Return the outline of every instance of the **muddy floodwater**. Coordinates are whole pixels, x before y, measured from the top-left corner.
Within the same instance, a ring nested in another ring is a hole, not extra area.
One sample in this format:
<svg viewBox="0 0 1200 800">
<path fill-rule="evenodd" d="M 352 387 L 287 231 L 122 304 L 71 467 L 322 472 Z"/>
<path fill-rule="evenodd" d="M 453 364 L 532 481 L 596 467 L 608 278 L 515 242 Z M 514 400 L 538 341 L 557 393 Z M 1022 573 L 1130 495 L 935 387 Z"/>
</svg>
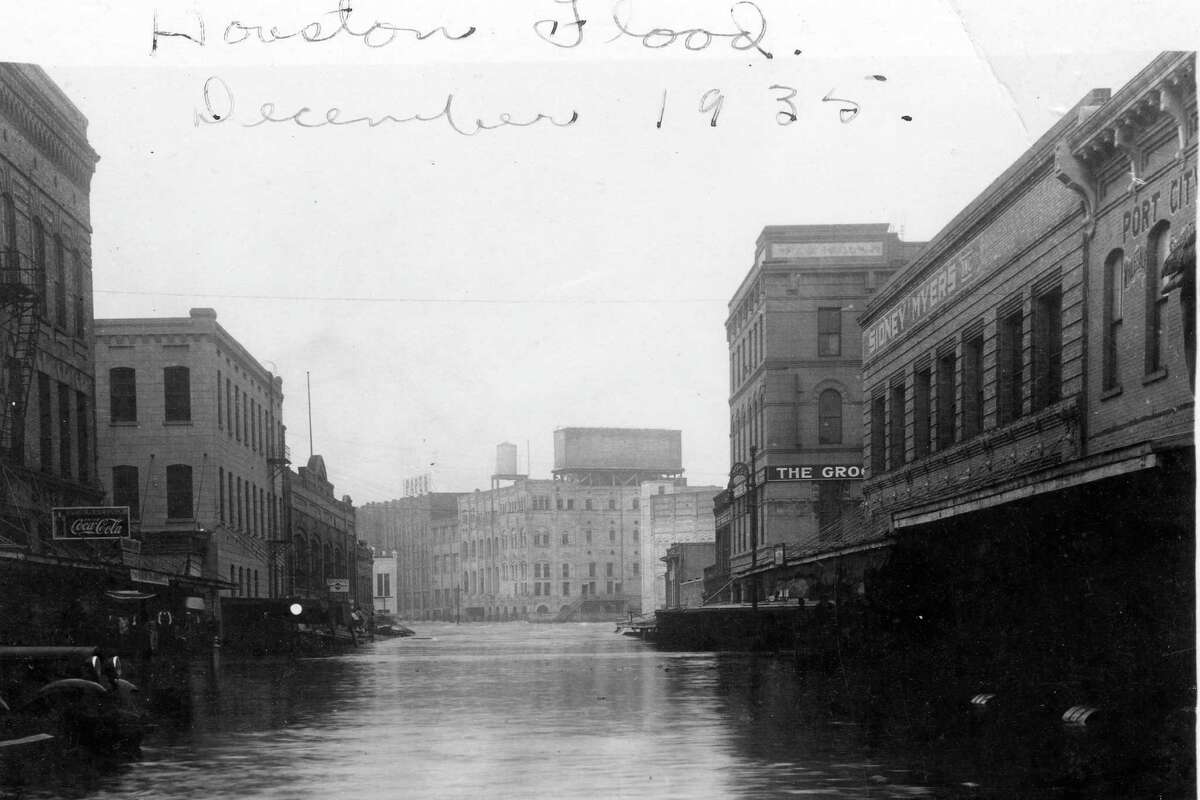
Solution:
<svg viewBox="0 0 1200 800">
<path fill-rule="evenodd" d="M 612 624 L 555 625 L 415 623 L 420 638 L 380 640 L 339 657 L 299 660 L 225 661 L 217 672 L 199 663 L 171 699 L 156 706 L 158 726 L 147 736 L 140 757 L 124 764 L 64 767 L 0 789 L 1 798 L 276 798 L 325 800 L 387 798 L 751 798 L 1074 797 L 1103 795 L 1066 779 L 1012 774 L 1004 763 L 972 761 L 972 744 L 961 735 L 910 737 L 903 726 L 870 724 L 839 706 L 829 679 L 800 675 L 787 655 L 668 653 L 614 632 Z M 1022 763 L 1018 741 L 1006 764 Z"/>
</svg>

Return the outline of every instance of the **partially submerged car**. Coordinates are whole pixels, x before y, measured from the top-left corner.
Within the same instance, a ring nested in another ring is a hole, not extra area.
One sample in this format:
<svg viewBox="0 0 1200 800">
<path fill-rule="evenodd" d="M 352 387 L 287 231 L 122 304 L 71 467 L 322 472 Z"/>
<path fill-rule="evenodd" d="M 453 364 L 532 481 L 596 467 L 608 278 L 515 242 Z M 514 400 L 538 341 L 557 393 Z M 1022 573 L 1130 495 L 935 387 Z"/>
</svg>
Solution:
<svg viewBox="0 0 1200 800">
<path fill-rule="evenodd" d="M 103 653 L 98 647 L 78 646 L 0 646 L 0 749 L 31 743 L 43 744 L 51 736 L 63 748 L 81 747 L 99 753 L 118 753 L 138 750 L 145 726 L 144 716 L 137 706 L 137 687 L 122 676 L 123 668 L 119 657 Z"/>
</svg>

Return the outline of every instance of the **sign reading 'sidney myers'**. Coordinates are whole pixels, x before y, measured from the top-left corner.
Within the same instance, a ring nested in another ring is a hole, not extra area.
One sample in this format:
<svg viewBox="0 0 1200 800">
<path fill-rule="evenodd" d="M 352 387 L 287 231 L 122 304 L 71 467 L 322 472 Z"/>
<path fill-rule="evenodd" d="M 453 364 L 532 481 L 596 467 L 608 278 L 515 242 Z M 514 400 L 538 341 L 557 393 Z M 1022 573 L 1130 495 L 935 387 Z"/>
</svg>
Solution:
<svg viewBox="0 0 1200 800">
<path fill-rule="evenodd" d="M 863 347 L 864 359 L 869 357 L 884 349 L 909 330 L 946 300 L 952 297 L 976 280 L 981 273 L 981 256 L 979 244 L 978 239 L 951 258 L 944 261 L 912 291 L 901 298 L 863 330 Z"/>
<path fill-rule="evenodd" d="M 52 509 L 53 538 L 63 540 L 102 539 L 126 538 L 130 536 L 129 509 L 128 505 L 118 507 L 57 507 Z"/>
</svg>

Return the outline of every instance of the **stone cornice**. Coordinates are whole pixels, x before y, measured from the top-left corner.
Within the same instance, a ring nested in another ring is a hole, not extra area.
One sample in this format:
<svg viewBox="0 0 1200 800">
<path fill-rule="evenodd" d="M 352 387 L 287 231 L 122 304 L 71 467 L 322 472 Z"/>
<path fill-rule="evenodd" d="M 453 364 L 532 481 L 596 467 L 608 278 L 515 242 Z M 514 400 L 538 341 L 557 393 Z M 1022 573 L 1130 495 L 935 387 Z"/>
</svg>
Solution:
<svg viewBox="0 0 1200 800">
<path fill-rule="evenodd" d="M 85 191 L 90 191 L 90 182 L 99 158 L 88 142 L 86 136 L 86 121 L 39 67 L 29 65 L 0 63 L 0 112 L 69 178 Z M 52 96 L 47 87 L 52 87 L 56 90 Z M 78 118 L 74 121 L 67 112 L 71 112 Z M 48 86 L 38 86 L 39 81 Z"/>
</svg>

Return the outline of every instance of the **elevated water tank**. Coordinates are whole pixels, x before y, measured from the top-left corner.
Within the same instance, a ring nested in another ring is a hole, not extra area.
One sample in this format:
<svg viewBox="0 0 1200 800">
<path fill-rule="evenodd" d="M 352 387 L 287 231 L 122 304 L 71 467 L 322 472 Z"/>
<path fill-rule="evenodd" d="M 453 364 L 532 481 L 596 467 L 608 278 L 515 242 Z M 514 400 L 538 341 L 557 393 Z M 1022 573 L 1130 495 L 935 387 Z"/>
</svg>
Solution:
<svg viewBox="0 0 1200 800">
<path fill-rule="evenodd" d="M 495 475 L 514 475 L 518 474 L 517 458 L 517 445 L 505 442 L 497 445 Z"/>
</svg>

